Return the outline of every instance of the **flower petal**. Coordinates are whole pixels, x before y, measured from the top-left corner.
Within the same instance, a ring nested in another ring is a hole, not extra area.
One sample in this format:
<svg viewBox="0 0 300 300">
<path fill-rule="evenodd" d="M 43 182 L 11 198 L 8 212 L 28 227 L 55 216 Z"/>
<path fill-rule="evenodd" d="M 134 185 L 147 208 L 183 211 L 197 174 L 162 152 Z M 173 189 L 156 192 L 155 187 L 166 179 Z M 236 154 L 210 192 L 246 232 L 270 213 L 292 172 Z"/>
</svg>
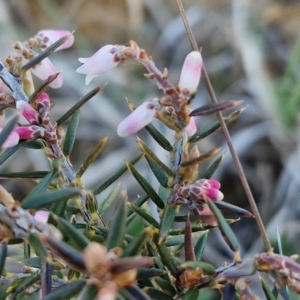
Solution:
<svg viewBox="0 0 300 300">
<path fill-rule="evenodd" d="M 178 86 L 180 90 L 183 94 L 187 94 L 187 95 L 195 93 L 196 90 L 200 80 L 202 66 L 203 64 L 201 53 L 197 51 L 192 51 L 187 55 L 183 65 L 179 82 Z"/>
<path fill-rule="evenodd" d="M 1 148 L 4 149 L 12 147 L 18 144 L 20 139 L 18 133 L 13 130 L 9 135 L 5 142 L 3 144 Z M 0 128 L 0 133 L 2 130 L 2 128 Z"/>
<path fill-rule="evenodd" d="M 56 69 L 52 63 L 49 58 L 45 58 L 41 63 L 36 65 L 31 69 L 33 74 L 35 75 L 42 80 L 46 80 L 49 76 L 59 73 Z M 63 83 L 63 79 L 60 73 L 57 78 L 52 82 L 51 82 L 49 86 L 53 88 L 59 88 L 61 87 Z"/>
<path fill-rule="evenodd" d="M 144 127 L 150 123 L 154 119 L 156 112 L 156 105 L 152 102 L 146 101 L 138 107 L 127 117 L 121 122 L 118 126 L 117 132 L 120 137 L 126 137 L 131 135 L 137 132 Z"/>
<path fill-rule="evenodd" d="M 195 123 L 195 119 L 196 118 L 192 117 L 191 116 L 189 124 L 187 125 L 185 129 L 186 129 L 186 132 L 188 136 L 192 136 L 197 130 L 196 121 Z"/>
<path fill-rule="evenodd" d="M 106 45 L 101 48 L 92 56 L 88 58 L 81 58 L 77 59 L 84 64 L 75 71 L 82 74 L 87 74 L 86 83 L 87 84 L 94 78 L 99 75 L 107 72 L 114 68 L 119 64 L 120 60 L 116 51 L 116 46 L 112 45 Z M 119 51 L 124 46 L 119 46 Z"/>
<path fill-rule="evenodd" d="M 60 39 L 60 38 L 70 35 L 70 36 L 62 45 L 58 47 L 55 51 L 62 50 L 68 48 L 72 46 L 74 42 L 74 36 L 69 34 L 71 34 L 71 32 L 67 30 L 54 30 L 48 29 L 46 30 L 42 30 L 38 32 L 38 35 L 44 37 L 44 44 L 46 47 L 47 48 Z"/>
<path fill-rule="evenodd" d="M 38 122 L 38 112 L 27 102 L 23 100 L 20 100 L 16 102 L 16 106 L 17 110 L 21 113 L 30 124 L 34 123 L 37 124 Z"/>
</svg>

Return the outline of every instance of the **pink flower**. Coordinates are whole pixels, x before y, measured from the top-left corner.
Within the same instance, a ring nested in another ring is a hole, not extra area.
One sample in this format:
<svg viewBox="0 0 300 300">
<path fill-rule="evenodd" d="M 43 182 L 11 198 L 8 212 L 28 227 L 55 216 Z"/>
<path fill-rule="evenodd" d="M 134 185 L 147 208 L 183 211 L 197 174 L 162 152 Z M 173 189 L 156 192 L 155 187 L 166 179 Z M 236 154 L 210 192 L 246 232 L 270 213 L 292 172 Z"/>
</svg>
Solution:
<svg viewBox="0 0 300 300">
<path fill-rule="evenodd" d="M 60 38 L 70 35 L 70 36 L 62 45 L 58 47 L 55 51 L 66 49 L 72 46 L 74 42 L 74 36 L 69 34 L 71 34 L 71 32 L 67 30 L 53 30 L 47 29 L 49 30 L 42 30 L 38 32 L 38 35 L 44 38 L 44 44 L 45 48 L 47 48 L 60 39 Z"/>
<path fill-rule="evenodd" d="M 38 112 L 27 102 L 23 100 L 20 100 L 16 102 L 16 106 L 17 110 L 21 113 L 30 124 L 38 124 Z"/>
<path fill-rule="evenodd" d="M 192 117 L 191 116 L 189 124 L 187 125 L 185 129 L 186 129 L 186 132 L 188 136 L 192 136 L 197 130 L 196 121 L 195 123 L 195 119 L 196 118 Z"/>
<path fill-rule="evenodd" d="M 13 132 L 15 132 L 19 135 L 19 139 L 22 140 L 31 140 L 39 138 L 44 137 L 44 132 L 45 132 L 44 128 L 41 127 L 36 125 L 30 125 L 28 126 L 16 126 Z"/>
<path fill-rule="evenodd" d="M 20 140 L 18 133 L 14 131 L 12 131 L 6 140 L 3 144 L 1 148 L 4 149 L 6 149 L 14 146 L 18 144 L 19 142 L 19 138 Z M 1 132 L 3 128 L 0 128 L 0 132 Z"/>
<path fill-rule="evenodd" d="M 215 201 L 219 201 L 223 199 L 224 197 L 223 193 L 219 190 L 221 186 L 221 185 L 217 180 L 211 179 L 199 179 L 201 180 L 197 180 L 194 184 L 199 187 L 200 187 L 200 194 L 197 196 L 203 199 L 207 199 L 207 198 L 215 202 Z"/>
<path fill-rule="evenodd" d="M 31 69 L 34 75 L 35 75 L 42 80 L 44 80 L 48 79 L 49 76 L 59 73 L 56 69 L 52 63 L 49 58 L 45 58 L 41 63 L 36 65 Z M 61 87 L 63 83 L 63 79 L 60 73 L 58 76 L 49 86 L 53 88 L 59 88 Z"/>
<path fill-rule="evenodd" d="M 203 63 L 201 54 L 197 51 L 192 51 L 187 55 L 183 65 L 178 86 L 182 94 L 185 95 L 189 96 L 195 93 L 200 80 L 201 72 Z"/>
<path fill-rule="evenodd" d="M 117 132 L 120 137 L 126 137 L 131 135 L 137 132 L 144 127 L 150 123 L 154 119 L 156 112 L 158 99 L 156 98 L 152 100 L 154 101 L 146 101 L 139 106 L 128 116 L 118 125 Z"/>
<path fill-rule="evenodd" d="M 124 46 L 105 45 L 101 48 L 92 56 L 88 58 L 81 58 L 77 59 L 84 64 L 75 71 L 81 74 L 87 74 L 86 79 L 86 85 L 90 83 L 92 79 L 93 79 L 99 75 L 107 72 L 116 67 L 121 61 L 120 57 L 120 53 Z"/>
<path fill-rule="evenodd" d="M 38 211 L 37 210 L 34 216 L 34 219 L 38 222 L 36 223 L 42 224 L 42 225 L 47 223 L 49 215 L 49 212 L 41 210 Z"/>
<path fill-rule="evenodd" d="M 182 198 L 191 198 L 197 200 L 197 199 L 202 200 L 209 199 L 215 202 L 215 201 L 219 201 L 223 199 L 224 197 L 223 193 L 219 190 L 221 186 L 221 185 L 217 180 L 211 179 L 201 179 L 199 180 L 198 180 L 194 183 L 190 185 L 179 188 L 177 193 L 177 197 L 181 199 Z"/>
</svg>

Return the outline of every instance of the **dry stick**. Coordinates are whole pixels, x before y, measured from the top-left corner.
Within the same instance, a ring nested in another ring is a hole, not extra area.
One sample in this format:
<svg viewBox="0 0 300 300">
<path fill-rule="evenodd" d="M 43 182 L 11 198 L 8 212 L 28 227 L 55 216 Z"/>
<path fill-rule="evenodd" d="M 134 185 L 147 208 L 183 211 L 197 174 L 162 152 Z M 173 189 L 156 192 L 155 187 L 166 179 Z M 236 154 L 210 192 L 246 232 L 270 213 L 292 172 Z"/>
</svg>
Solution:
<svg viewBox="0 0 300 300">
<path fill-rule="evenodd" d="M 243 187 L 252 210 L 256 220 L 258 227 L 266 248 L 268 251 L 271 250 L 271 245 L 268 237 L 263 223 L 256 204 L 251 191 L 248 183 L 243 169 L 238 156 L 233 145 L 226 123 L 225 123 L 221 112 L 219 110 L 216 114 L 220 123 L 223 132 L 238 173 Z M 192 47 L 195 51 L 199 51 L 199 50 L 190 26 L 187 19 L 181 0 L 176 0 L 177 5 L 186 30 L 190 40 Z M 218 102 L 212 86 L 208 75 L 204 65 L 203 65 L 202 69 L 202 73 L 205 83 L 207 89 L 212 103 L 217 104 Z"/>
</svg>

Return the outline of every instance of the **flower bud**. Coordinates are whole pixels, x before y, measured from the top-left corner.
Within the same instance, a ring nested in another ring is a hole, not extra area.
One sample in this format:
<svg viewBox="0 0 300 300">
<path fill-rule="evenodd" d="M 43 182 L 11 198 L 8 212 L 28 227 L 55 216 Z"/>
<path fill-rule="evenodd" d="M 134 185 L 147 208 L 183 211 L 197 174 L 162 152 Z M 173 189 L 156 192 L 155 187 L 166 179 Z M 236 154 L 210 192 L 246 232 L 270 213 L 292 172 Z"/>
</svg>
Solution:
<svg viewBox="0 0 300 300">
<path fill-rule="evenodd" d="M 37 210 L 34 216 L 35 221 L 36 220 L 38 224 L 46 224 L 48 220 L 49 214 L 49 212 L 41 210 L 38 211 Z"/>
<path fill-rule="evenodd" d="M 19 134 L 13 130 L 9 135 L 6 140 L 3 144 L 1 148 L 4 149 L 12 147 L 18 144 L 20 139 L 19 136 Z M 0 133 L 2 130 L 2 128 L 0 128 Z"/>
<path fill-rule="evenodd" d="M 67 30 L 51 30 L 47 29 L 49 30 L 42 30 L 38 32 L 38 35 L 44 38 L 44 46 L 47 48 L 60 39 L 60 38 L 70 35 L 70 36 L 62 45 L 58 47 L 55 51 L 62 50 L 68 48 L 72 46 L 74 42 L 74 36 L 69 34 L 71 34 L 71 32 Z"/>
<path fill-rule="evenodd" d="M 185 129 L 186 129 L 186 132 L 188 136 L 192 136 L 195 132 L 196 134 L 197 129 L 196 122 L 195 123 L 195 119 L 196 118 L 192 117 L 191 116 L 189 124 L 187 125 Z"/>
<path fill-rule="evenodd" d="M 19 139 L 22 140 L 27 140 L 36 139 L 44 136 L 44 128 L 41 127 L 36 125 L 33 125 L 29 126 L 18 126 L 13 130 L 19 135 Z"/>
<path fill-rule="evenodd" d="M 109 270 L 109 266 L 107 258 L 107 249 L 102 245 L 95 242 L 92 242 L 84 249 L 83 254 L 84 263 L 87 270 L 92 276 L 97 278 L 100 279 L 107 274 Z"/>
<path fill-rule="evenodd" d="M 81 58 L 77 59 L 84 64 L 75 71 L 82 74 L 87 74 L 86 79 L 86 85 L 90 83 L 92 79 L 93 79 L 99 75 L 107 72 L 114 68 L 119 64 L 120 60 L 116 51 L 117 47 L 113 45 L 106 45 L 101 48 L 92 56 L 88 58 Z M 124 46 L 119 46 L 119 51 Z"/>
<path fill-rule="evenodd" d="M 190 96 L 191 95 L 195 93 L 200 80 L 202 66 L 203 64 L 201 53 L 197 51 L 192 51 L 187 55 L 183 65 L 178 86 L 182 94 Z"/>
<path fill-rule="evenodd" d="M 144 127 L 150 123 L 154 119 L 156 111 L 156 107 L 155 103 L 147 101 L 146 101 L 138 107 L 128 116 L 118 125 L 117 132 L 120 137 L 126 137 L 131 135 L 137 132 Z"/>
<path fill-rule="evenodd" d="M 44 80 L 48 79 L 49 76 L 59 73 L 56 69 L 52 63 L 49 58 L 45 58 L 42 62 L 34 66 L 31 70 L 33 74 L 42 80 Z M 58 74 L 57 78 L 52 82 L 48 85 L 52 88 L 59 88 L 61 87 L 63 83 L 63 79 L 61 75 L 62 74 Z"/>
<path fill-rule="evenodd" d="M 38 112 L 27 102 L 23 100 L 20 100 L 16 102 L 16 106 L 17 110 L 21 113 L 30 124 L 37 124 L 38 122 Z"/>
</svg>

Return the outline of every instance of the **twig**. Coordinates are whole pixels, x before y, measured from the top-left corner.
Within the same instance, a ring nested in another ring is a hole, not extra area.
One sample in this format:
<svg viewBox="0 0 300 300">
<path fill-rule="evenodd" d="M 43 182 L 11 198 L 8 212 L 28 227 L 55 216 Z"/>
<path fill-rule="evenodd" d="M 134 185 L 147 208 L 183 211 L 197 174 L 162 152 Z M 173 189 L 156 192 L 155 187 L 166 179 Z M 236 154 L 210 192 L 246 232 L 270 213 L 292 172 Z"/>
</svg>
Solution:
<svg viewBox="0 0 300 300">
<path fill-rule="evenodd" d="M 23 100 L 27 102 L 28 102 L 28 98 L 21 86 L 20 78 L 18 77 L 13 76 L 7 69 L 1 61 L 0 62 L 0 77 L 2 80 L 7 86 L 11 91 L 13 97 L 15 101 Z"/>
<path fill-rule="evenodd" d="M 221 126 L 224 135 L 234 162 L 241 181 L 243 187 L 252 210 L 254 215 L 261 235 L 267 250 L 271 250 L 271 245 L 268 237 L 263 223 L 256 204 L 251 191 L 238 156 L 233 145 L 227 126 L 220 111 L 219 110 L 216 114 Z M 199 51 L 199 49 L 196 42 L 190 26 L 187 19 L 181 0 L 176 0 L 177 5 L 182 19 L 191 43 L 192 47 L 195 51 Z M 218 102 L 212 86 L 208 75 L 204 65 L 203 64 L 202 70 L 202 74 L 212 103 L 217 104 Z"/>
</svg>

